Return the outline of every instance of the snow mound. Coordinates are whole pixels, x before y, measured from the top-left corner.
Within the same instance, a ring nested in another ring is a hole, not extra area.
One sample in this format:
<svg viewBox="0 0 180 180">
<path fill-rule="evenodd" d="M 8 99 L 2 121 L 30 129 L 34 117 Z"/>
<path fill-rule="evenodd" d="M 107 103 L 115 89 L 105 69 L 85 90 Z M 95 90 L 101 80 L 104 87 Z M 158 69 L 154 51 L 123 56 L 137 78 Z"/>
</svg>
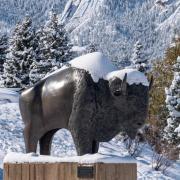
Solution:
<svg viewBox="0 0 180 180">
<path fill-rule="evenodd" d="M 145 86 L 149 86 L 149 83 L 146 76 L 142 73 L 138 71 L 135 69 L 129 69 L 119 70 L 113 65 L 111 61 L 106 58 L 102 53 L 98 52 L 93 52 L 95 53 L 90 53 L 76 58 L 68 62 L 70 66 L 70 67 L 74 67 L 79 69 L 83 69 L 90 73 L 95 83 L 99 81 L 99 79 L 104 79 L 108 80 L 113 78 L 114 77 L 119 77 L 122 81 L 126 72 L 127 74 L 127 82 L 129 85 L 136 84 L 142 84 Z M 63 66 L 62 68 L 48 75 L 49 76 L 55 74 L 60 71 L 64 70 L 64 69 L 68 68 L 67 66 Z"/>
<path fill-rule="evenodd" d="M 69 64 L 73 67 L 80 68 L 78 69 L 83 69 L 89 72 L 91 75 L 94 81 L 97 82 L 100 78 L 104 78 L 108 73 L 118 69 L 101 53 L 99 52 L 93 52 L 95 53 L 90 53 L 76 58 L 69 62 Z"/>
<path fill-rule="evenodd" d="M 84 55 L 80 56 L 68 62 L 69 66 L 72 67 L 80 69 L 83 69 L 90 73 L 94 81 L 94 82 L 98 82 L 100 78 L 103 78 L 110 72 L 117 70 L 117 68 L 100 52 L 93 52 L 95 53 L 91 53 Z M 64 65 L 63 67 L 57 70 L 45 77 L 45 78 L 52 75 L 57 73 L 63 70 L 68 68 L 68 66 Z"/>
<path fill-rule="evenodd" d="M 115 71 L 109 73 L 108 75 L 107 73 L 106 79 L 109 80 L 115 78 L 113 77 L 117 77 L 121 79 L 122 81 L 125 75 L 126 73 L 127 75 L 127 82 L 129 85 L 136 84 L 141 84 L 145 86 L 149 86 L 149 83 L 146 76 L 141 72 L 140 72 L 135 69 L 125 69 L 121 70 Z"/>
<path fill-rule="evenodd" d="M 82 164 L 99 163 L 97 162 L 106 163 L 136 163 L 136 162 L 133 158 L 129 156 L 125 157 L 116 156 L 112 155 L 96 154 L 90 155 L 92 154 L 88 154 L 81 156 L 63 157 L 62 158 L 58 157 L 56 157 L 40 155 L 33 153 L 26 154 L 20 153 L 12 153 L 14 152 L 7 154 L 4 159 L 4 163 L 48 163 L 67 162 L 76 162 Z"/>
</svg>

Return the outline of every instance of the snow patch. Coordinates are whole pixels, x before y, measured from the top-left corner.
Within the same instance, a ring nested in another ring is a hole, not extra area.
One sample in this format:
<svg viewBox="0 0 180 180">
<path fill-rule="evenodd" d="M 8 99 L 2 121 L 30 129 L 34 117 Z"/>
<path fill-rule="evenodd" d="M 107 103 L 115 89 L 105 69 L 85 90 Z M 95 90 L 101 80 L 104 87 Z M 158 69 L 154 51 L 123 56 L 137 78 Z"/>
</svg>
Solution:
<svg viewBox="0 0 180 180">
<path fill-rule="evenodd" d="M 145 86 L 149 86 L 149 83 L 146 76 L 142 73 L 134 69 L 125 69 L 121 70 L 115 71 L 109 73 L 108 75 L 107 73 L 106 79 L 109 80 L 115 78 L 113 77 L 117 77 L 121 79 L 122 81 L 125 75 L 126 73 L 127 75 L 127 82 L 129 85 L 136 84 L 141 84 Z"/>
<path fill-rule="evenodd" d="M 112 155 L 96 154 L 90 155 L 92 154 L 88 154 L 81 156 L 63 157 L 62 158 L 58 157 L 56 157 L 40 155 L 33 153 L 26 154 L 20 153 L 16 153 L 12 152 L 12 153 L 7 154 L 4 159 L 4 163 L 48 163 L 67 162 L 76 162 L 82 164 L 88 164 L 101 162 L 102 163 L 136 163 L 136 162 L 133 158 L 129 156 L 125 157 L 116 156 Z"/>
<path fill-rule="evenodd" d="M 85 52 L 87 47 L 85 46 L 79 47 L 81 46 L 73 46 L 71 50 L 73 52 L 78 52 L 82 53 Z"/>
<path fill-rule="evenodd" d="M 91 74 L 92 77 L 95 82 L 98 82 L 100 78 L 104 78 L 108 73 L 112 71 L 117 70 L 117 69 L 102 53 L 98 52 L 93 52 L 95 53 L 90 53 L 79 57 L 74 59 L 68 63 L 73 67 L 77 67 L 75 68 L 83 69 L 87 71 Z"/>
<path fill-rule="evenodd" d="M 177 132 L 179 137 L 180 137 L 180 124 L 175 130 L 174 132 Z"/>
<path fill-rule="evenodd" d="M 0 103 L 2 103 L 0 104 L 9 102 L 14 103 L 18 103 L 19 101 L 19 95 L 16 91 L 5 88 L 0 88 Z"/>
</svg>

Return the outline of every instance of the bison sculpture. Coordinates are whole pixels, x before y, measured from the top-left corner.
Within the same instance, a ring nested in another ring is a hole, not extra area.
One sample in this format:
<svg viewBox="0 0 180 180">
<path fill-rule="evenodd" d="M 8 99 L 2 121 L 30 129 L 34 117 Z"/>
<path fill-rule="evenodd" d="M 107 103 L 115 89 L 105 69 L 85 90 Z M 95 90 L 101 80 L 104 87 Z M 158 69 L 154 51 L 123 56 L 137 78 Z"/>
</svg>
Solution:
<svg viewBox="0 0 180 180">
<path fill-rule="evenodd" d="M 139 128 L 141 128 L 145 121 L 147 115 L 149 87 L 142 84 L 133 84 L 129 85 L 127 82 L 127 74 L 125 74 L 123 79 L 116 77 L 109 79 L 110 80 L 101 79 L 97 82 L 94 82 L 90 74 L 86 70 L 70 67 L 60 71 L 42 80 L 33 86 L 23 91 L 20 96 L 20 109 L 24 124 L 25 124 L 24 133 L 25 144 L 27 153 L 30 152 L 36 152 L 38 141 L 40 145 L 40 154 L 49 155 L 53 136 L 58 130 L 64 128 L 69 130 L 72 135 L 78 155 L 91 154 L 98 152 L 99 142 L 105 142 L 110 140 L 121 131 L 125 131 L 131 138 L 134 138 Z"/>
</svg>

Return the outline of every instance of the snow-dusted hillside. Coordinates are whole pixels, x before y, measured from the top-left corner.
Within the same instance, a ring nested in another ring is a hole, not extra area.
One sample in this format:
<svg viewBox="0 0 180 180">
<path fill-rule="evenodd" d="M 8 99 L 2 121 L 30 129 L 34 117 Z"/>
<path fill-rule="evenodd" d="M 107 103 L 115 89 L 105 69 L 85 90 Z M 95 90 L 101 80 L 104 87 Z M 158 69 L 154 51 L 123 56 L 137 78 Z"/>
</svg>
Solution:
<svg viewBox="0 0 180 180">
<path fill-rule="evenodd" d="M 62 20 L 67 23 L 66 27 L 71 32 L 71 36 L 75 42 L 81 46 L 91 43 L 96 44 L 100 50 L 117 62 L 120 61 L 126 61 L 130 59 L 134 43 L 138 40 L 142 42 L 146 54 L 150 59 L 154 59 L 163 56 L 165 50 L 169 45 L 176 32 L 180 31 L 180 0 L 141 0 L 137 1 L 133 0 L 126 1 L 122 0 L 117 1 L 111 0 L 69 0 L 61 17 Z"/>
<path fill-rule="evenodd" d="M 0 0 L 0 34 L 1 32 L 1 31 L 5 31 L 5 28 L 9 28 L 14 25 L 26 15 L 27 15 L 31 16 L 35 24 L 43 23 L 43 21 L 47 19 L 48 13 L 51 10 L 56 10 L 57 13 L 61 13 L 64 8 L 65 4 L 68 1 L 66 0 L 20 0 Z"/>
<path fill-rule="evenodd" d="M 126 1 L 122 0 L 63 0 L 44 0 L 37 1 L 35 0 L 0 0 L 0 33 L 4 32 L 7 29 L 11 29 L 25 14 L 29 14 L 33 19 L 34 23 L 39 26 L 43 21 L 47 19 L 48 12 L 52 9 L 56 9 L 59 14 L 61 20 L 66 23 L 66 27 L 71 33 L 71 37 L 76 45 L 84 46 L 90 43 L 96 44 L 98 48 L 119 65 L 126 65 L 131 56 L 134 43 L 138 40 L 144 45 L 144 49 L 147 56 L 151 60 L 163 56 L 165 50 L 169 45 L 176 32 L 180 32 L 180 0 L 130 0 Z"/>
</svg>

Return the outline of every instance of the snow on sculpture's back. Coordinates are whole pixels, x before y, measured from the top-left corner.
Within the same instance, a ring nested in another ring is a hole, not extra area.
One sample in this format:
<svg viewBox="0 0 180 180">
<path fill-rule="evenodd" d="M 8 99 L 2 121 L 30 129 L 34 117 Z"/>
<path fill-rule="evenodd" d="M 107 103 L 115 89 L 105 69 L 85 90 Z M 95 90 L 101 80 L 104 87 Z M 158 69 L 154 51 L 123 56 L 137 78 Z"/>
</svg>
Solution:
<svg viewBox="0 0 180 180">
<path fill-rule="evenodd" d="M 147 77 L 143 74 L 145 73 L 140 72 L 135 69 L 127 69 L 129 68 L 125 69 L 114 71 L 111 72 L 106 75 L 106 79 L 108 80 L 113 78 L 116 77 L 120 78 L 122 80 L 125 74 L 127 74 L 127 82 L 129 85 L 136 84 L 136 85 L 141 84 L 145 86 L 149 86 L 149 83 Z"/>
<path fill-rule="evenodd" d="M 75 68 L 83 69 L 89 72 L 91 75 L 94 81 L 96 82 L 101 78 L 103 78 L 110 72 L 117 70 L 117 69 L 102 53 L 98 52 L 93 52 L 95 53 L 90 53 L 83 56 L 81 56 L 69 62 L 70 63 L 72 67 L 77 67 Z"/>
<path fill-rule="evenodd" d="M 142 73 L 138 71 L 135 69 L 129 69 L 117 70 L 119 69 L 115 66 L 114 66 L 112 62 L 100 52 L 94 52 L 76 58 L 67 63 L 72 67 L 74 67 L 79 69 L 83 69 L 90 73 L 94 81 L 94 82 L 98 82 L 100 78 L 101 79 L 109 80 L 115 78 L 113 77 L 117 77 L 122 80 L 124 80 L 123 79 L 126 73 L 127 75 L 127 82 L 129 85 L 136 84 L 141 84 L 145 86 L 149 86 L 149 83 L 146 76 Z M 56 71 L 49 75 L 48 76 L 55 74 L 60 71 L 69 67 L 65 66 L 63 66 L 62 68 Z"/>
</svg>

